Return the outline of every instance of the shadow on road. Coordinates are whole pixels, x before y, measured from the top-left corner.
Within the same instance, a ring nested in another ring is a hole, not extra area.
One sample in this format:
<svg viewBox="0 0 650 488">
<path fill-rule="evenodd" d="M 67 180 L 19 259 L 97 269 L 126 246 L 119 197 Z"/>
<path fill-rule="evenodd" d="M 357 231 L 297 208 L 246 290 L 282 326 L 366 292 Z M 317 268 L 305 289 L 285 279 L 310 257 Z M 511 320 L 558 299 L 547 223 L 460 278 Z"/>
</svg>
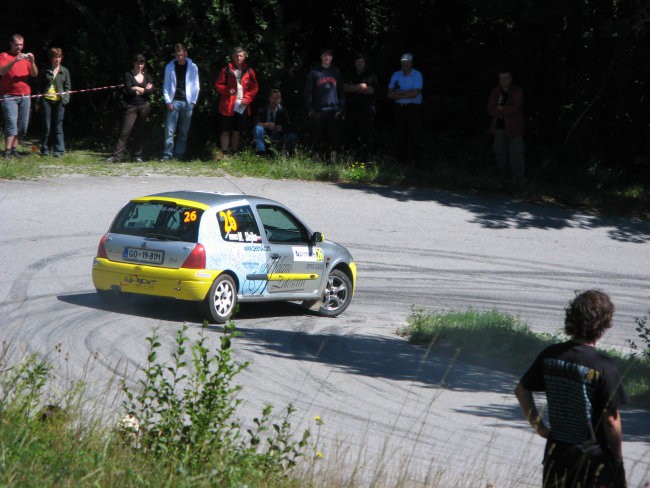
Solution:
<svg viewBox="0 0 650 488">
<path fill-rule="evenodd" d="M 114 303 L 109 305 L 100 301 L 95 292 L 73 294 L 56 296 L 58 300 L 69 304 L 133 316 L 180 323 L 187 322 L 201 324 L 203 320 L 197 310 L 197 304 L 186 301 L 146 296 L 133 296 L 126 300 L 118 300 Z M 254 319 L 280 317 L 292 317 L 313 315 L 313 313 L 294 303 L 282 302 L 273 302 L 271 303 L 251 303 L 241 304 L 235 319 Z"/>
<path fill-rule="evenodd" d="M 256 353 L 282 358 L 317 362 L 331 365 L 348 373 L 395 380 L 414 381 L 422 383 L 422 387 L 433 386 L 456 390 L 475 391 L 489 391 L 499 393 L 511 393 L 516 383 L 515 379 L 510 375 L 456 360 L 450 352 L 442 348 L 435 348 L 429 352 L 422 348 L 414 347 L 398 337 L 350 334 L 341 335 L 340 330 L 333 334 L 299 332 L 275 329 L 237 328 L 242 335 L 241 340 L 248 342 Z"/>
<path fill-rule="evenodd" d="M 496 425 L 505 422 L 513 422 L 511 427 L 527 429 L 528 425 L 524 420 L 515 399 L 513 391 L 518 380 L 516 376 L 457 360 L 446 348 L 434 346 L 431 351 L 416 347 L 397 337 L 353 334 L 341 335 L 340 330 L 335 333 L 311 333 L 272 329 L 236 328 L 243 335 L 237 340 L 249 343 L 255 353 L 287 359 L 316 362 L 329 365 L 347 373 L 398 381 L 414 381 L 422 384 L 421 388 L 434 387 L 458 391 L 487 392 L 512 395 L 512 404 L 461 405 L 456 412 L 497 419 Z M 621 413 L 626 441 L 650 442 L 650 417 L 647 410 L 640 408 L 624 408 Z"/>
<path fill-rule="evenodd" d="M 625 219 L 609 218 L 552 205 L 537 204 L 500 196 L 487 197 L 414 187 L 402 188 L 345 184 L 337 184 L 341 187 L 363 191 L 399 201 L 432 201 L 445 206 L 462 208 L 476 215 L 470 222 L 491 229 L 523 229 L 532 228 L 541 229 L 584 228 L 611 228 L 608 232 L 609 237 L 613 240 L 640 244 L 650 242 L 650 223 L 639 219 Z"/>
</svg>

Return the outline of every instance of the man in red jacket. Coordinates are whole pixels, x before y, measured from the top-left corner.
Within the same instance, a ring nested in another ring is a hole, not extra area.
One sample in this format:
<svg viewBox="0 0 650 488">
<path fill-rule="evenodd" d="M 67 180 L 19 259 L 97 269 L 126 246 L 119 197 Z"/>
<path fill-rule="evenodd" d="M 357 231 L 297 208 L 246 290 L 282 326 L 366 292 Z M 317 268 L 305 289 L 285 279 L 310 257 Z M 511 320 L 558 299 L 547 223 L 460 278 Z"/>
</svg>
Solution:
<svg viewBox="0 0 650 488">
<path fill-rule="evenodd" d="M 523 139 L 524 127 L 523 104 L 523 90 L 512 83 L 513 79 L 512 74 L 508 71 L 499 71 L 499 85 L 491 92 L 488 102 L 487 111 L 491 119 L 490 129 L 494 136 L 494 149 L 499 173 L 501 177 L 507 177 L 509 173 L 513 181 L 519 182 L 523 180 L 525 171 L 524 144 Z"/>
<path fill-rule="evenodd" d="M 246 64 L 246 53 L 242 47 L 237 47 L 232 50 L 231 62 L 221 71 L 214 88 L 220 93 L 219 112 L 221 116 L 220 127 L 220 143 L 222 151 L 227 155 L 231 150 L 234 154 L 238 149 L 241 138 L 241 134 L 246 128 L 248 119 L 251 114 L 251 104 L 257 95 L 259 87 L 254 70 Z"/>
</svg>

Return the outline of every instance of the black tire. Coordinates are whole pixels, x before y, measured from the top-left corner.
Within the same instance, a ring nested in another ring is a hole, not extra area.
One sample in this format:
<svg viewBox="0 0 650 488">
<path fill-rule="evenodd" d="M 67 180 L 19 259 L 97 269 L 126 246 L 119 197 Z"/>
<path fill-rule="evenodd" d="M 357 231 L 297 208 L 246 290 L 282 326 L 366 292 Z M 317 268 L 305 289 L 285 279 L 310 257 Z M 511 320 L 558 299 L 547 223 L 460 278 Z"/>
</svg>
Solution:
<svg viewBox="0 0 650 488">
<path fill-rule="evenodd" d="M 209 322 L 220 324 L 226 323 L 230 318 L 235 310 L 237 303 L 237 287 L 233 278 L 227 274 L 221 274 L 213 283 L 203 302 L 200 303 L 200 312 Z"/>
<path fill-rule="evenodd" d="M 322 302 L 318 311 L 318 315 L 329 317 L 335 317 L 344 312 L 348 307 L 351 301 L 353 289 L 351 281 L 347 274 L 338 269 L 333 269 L 328 276 L 326 287 L 323 296 Z"/>
</svg>

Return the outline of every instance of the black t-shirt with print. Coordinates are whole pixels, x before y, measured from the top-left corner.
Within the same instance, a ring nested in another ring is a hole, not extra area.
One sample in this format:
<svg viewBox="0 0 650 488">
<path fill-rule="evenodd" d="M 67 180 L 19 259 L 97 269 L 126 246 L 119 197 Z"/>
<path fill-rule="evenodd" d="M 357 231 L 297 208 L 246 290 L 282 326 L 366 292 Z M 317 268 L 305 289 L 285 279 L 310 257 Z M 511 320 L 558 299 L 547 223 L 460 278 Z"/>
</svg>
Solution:
<svg viewBox="0 0 650 488">
<path fill-rule="evenodd" d="M 621 377 L 612 359 L 588 345 L 569 341 L 564 343 L 553 345 L 541 352 L 527 372 L 522 377 L 521 384 L 530 391 L 546 391 L 553 441 L 571 444 L 580 444 L 592 438 L 588 423 L 591 422 L 598 441 L 605 452 L 613 453 L 607 444 L 604 428 L 605 415 L 630 401 L 622 385 Z"/>
</svg>

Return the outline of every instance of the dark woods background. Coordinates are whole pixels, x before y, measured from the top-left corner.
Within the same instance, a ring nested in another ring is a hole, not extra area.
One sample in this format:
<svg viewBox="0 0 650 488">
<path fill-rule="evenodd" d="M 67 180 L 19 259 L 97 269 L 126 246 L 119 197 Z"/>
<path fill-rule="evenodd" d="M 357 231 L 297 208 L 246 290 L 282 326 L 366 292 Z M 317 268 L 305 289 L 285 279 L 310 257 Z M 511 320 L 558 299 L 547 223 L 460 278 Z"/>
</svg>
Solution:
<svg viewBox="0 0 650 488">
<path fill-rule="evenodd" d="M 326 3 L 312 0 L 259 1 L 157 0 L 105 1 L 66 0 L 53 2 L 15 3 L 3 7 L 0 29 L 4 44 L 15 31 L 24 35 L 27 50 L 35 53 L 40 66 L 46 62 L 46 49 L 56 45 L 64 50 L 63 64 L 70 69 L 75 89 L 120 83 L 123 72 L 131 67 L 131 54 L 141 50 L 148 58 L 148 69 L 161 89 L 163 68 L 173 55 L 173 44 L 183 42 L 200 69 L 202 92 L 193 123 L 190 147 L 213 148 L 217 137 L 217 96 L 211 86 L 234 45 L 244 45 L 263 88 L 257 101 L 265 99 L 269 89 L 275 85 L 283 89 L 285 103 L 298 123 L 304 122 L 303 83 L 308 66 L 318 60 L 319 48 L 327 44 L 335 49 L 335 63 L 344 70 L 350 68 L 355 51 L 367 52 L 371 66 L 380 79 L 378 131 L 390 134 L 390 106 L 384 99 L 390 74 L 400 68 L 399 57 L 403 51 L 414 52 L 416 68 L 424 72 L 426 113 L 425 132 L 431 162 L 462 147 L 476 147 L 474 164 L 485 164 L 489 147 L 485 109 L 488 93 L 495 86 L 497 69 L 504 67 L 513 71 L 515 82 L 524 88 L 529 166 L 538 174 L 599 174 L 646 184 L 650 174 L 648 143 L 650 132 L 650 111 L 648 107 L 650 2 L 643 0 L 459 0 L 422 1 L 332 0 Z M 72 147 L 91 142 L 107 146 L 113 144 L 118 116 L 115 93 L 102 93 L 74 95 L 66 117 L 66 133 Z M 151 127 L 151 151 L 157 156 L 162 144 L 162 116 L 164 112 L 159 93 Z"/>
</svg>

